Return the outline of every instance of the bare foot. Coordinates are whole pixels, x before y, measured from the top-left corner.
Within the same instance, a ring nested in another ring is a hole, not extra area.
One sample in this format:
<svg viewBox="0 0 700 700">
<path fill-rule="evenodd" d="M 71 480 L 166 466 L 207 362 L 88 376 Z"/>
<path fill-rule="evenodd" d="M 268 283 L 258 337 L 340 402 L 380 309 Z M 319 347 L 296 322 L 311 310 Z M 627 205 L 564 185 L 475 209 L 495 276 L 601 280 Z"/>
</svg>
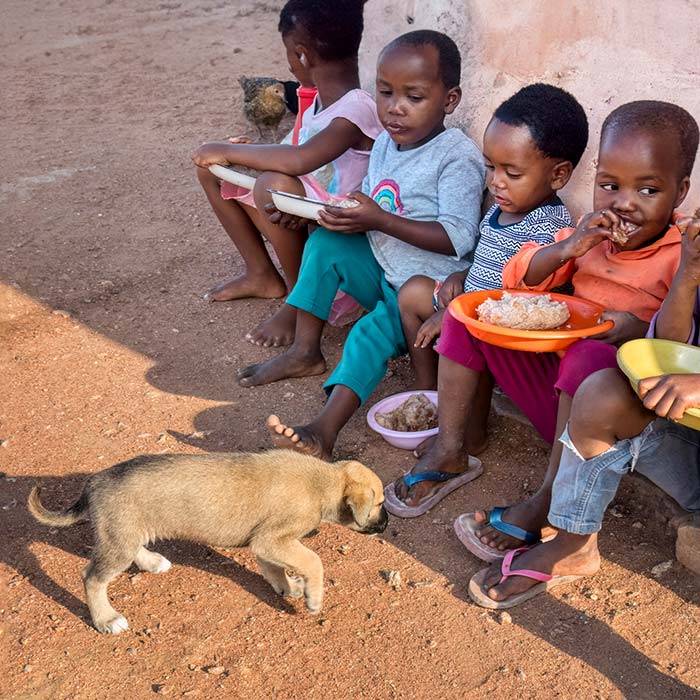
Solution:
<svg viewBox="0 0 700 700">
<path fill-rule="evenodd" d="M 541 536 L 542 529 L 548 527 L 547 516 L 549 510 L 550 500 L 549 494 L 543 495 L 538 492 L 528 499 L 508 507 L 501 517 L 504 522 L 512 524 Z M 475 533 L 483 544 L 499 551 L 504 551 L 522 546 L 523 541 L 501 532 L 488 524 L 490 512 L 486 511 L 476 511 L 474 517 L 477 522 L 484 523 L 484 527 Z"/>
<path fill-rule="evenodd" d="M 289 427 L 281 423 L 279 417 L 275 415 L 270 415 L 267 420 L 267 426 L 274 446 L 281 449 L 292 449 L 302 453 L 330 461 L 332 454 L 332 446 L 325 445 L 321 437 L 308 426 Z"/>
<path fill-rule="evenodd" d="M 296 318 L 296 308 L 284 303 L 271 317 L 246 334 L 245 338 L 253 344 L 265 347 L 280 347 L 290 345 L 293 341 L 295 336 Z"/>
<path fill-rule="evenodd" d="M 277 273 L 273 276 L 266 277 L 254 276 L 247 272 L 240 276 L 223 282 L 217 285 L 204 294 L 203 300 L 213 302 L 223 302 L 243 298 L 278 298 L 284 296 L 287 292 L 285 283 Z"/>
<path fill-rule="evenodd" d="M 442 445 L 439 438 L 411 470 L 412 475 L 428 471 L 438 471 L 450 473 L 461 474 L 467 471 L 469 467 L 469 456 L 465 449 L 449 450 Z M 409 487 L 405 483 L 402 477 L 394 482 L 395 494 L 403 503 L 411 507 L 418 506 L 422 500 L 430 496 L 439 482 L 427 481 L 419 482 Z"/>
<path fill-rule="evenodd" d="M 325 360 L 320 353 L 312 355 L 300 354 L 292 346 L 289 350 L 263 363 L 254 364 L 244 368 L 237 373 L 239 386 L 249 387 L 276 382 L 284 379 L 311 376 L 322 374 L 326 368 Z"/>
<path fill-rule="evenodd" d="M 413 451 L 413 455 L 418 459 L 422 459 L 434 446 L 437 440 L 437 436 L 430 436 L 418 445 Z M 486 438 L 476 446 L 468 449 L 469 454 L 473 456 L 477 456 L 487 449 L 488 444 L 488 440 Z"/>
<path fill-rule="evenodd" d="M 596 535 L 585 536 L 575 535 L 561 531 L 553 540 L 538 545 L 516 556 L 513 561 L 512 570 L 527 569 L 553 575 L 564 576 L 580 575 L 585 576 L 593 575 L 599 570 L 600 562 Z M 501 585 L 501 561 L 494 563 L 484 582 L 484 588 L 488 588 L 488 596 L 493 600 L 502 601 L 527 590 L 540 582 L 523 576 L 510 576 Z"/>
</svg>

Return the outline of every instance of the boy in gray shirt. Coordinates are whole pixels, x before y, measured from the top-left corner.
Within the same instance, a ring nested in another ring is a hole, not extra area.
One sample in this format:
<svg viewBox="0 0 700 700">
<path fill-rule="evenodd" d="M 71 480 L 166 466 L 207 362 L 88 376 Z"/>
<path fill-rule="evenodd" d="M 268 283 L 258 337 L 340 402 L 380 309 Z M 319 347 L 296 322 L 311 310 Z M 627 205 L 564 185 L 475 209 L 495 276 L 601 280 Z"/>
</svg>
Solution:
<svg viewBox="0 0 700 700">
<path fill-rule="evenodd" d="M 369 312 L 354 325 L 346 341 L 341 361 L 323 387 L 330 396 L 319 416 L 306 426 L 288 428 L 274 415 L 267 420 L 274 444 L 330 459 L 338 432 L 384 377 L 388 359 L 407 353 L 398 306 L 397 289 L 410 277 L 419 273 L 441 279 L 462 268 L 476 245 L 485 177 L 484 161 L 477 146 L 458 129 L 445 129 L 444 117 L 454 111 L 460 100 L 460 52 L 452 40 L 439 32 L 423 30 L 401 35 L 382 51 L 377 66 L 377 105 L 379 117 L 386 130 L 375 142 L 362 192 L 350 195 L 360 203 L 355 208 L 322 210 L 319 219 L 323 227 L 314 231 L 305 247 L 299 278 L 286 303 L 298 308 L 295 341 L 287 351 L 272 360 L 242 369 L 238 376 L 241 386 L 253 386 L 290 378 L 324 373 L 326 367 L 319 343 L 333 299 L 339 289 L 353 296 Z"/>
</svg>

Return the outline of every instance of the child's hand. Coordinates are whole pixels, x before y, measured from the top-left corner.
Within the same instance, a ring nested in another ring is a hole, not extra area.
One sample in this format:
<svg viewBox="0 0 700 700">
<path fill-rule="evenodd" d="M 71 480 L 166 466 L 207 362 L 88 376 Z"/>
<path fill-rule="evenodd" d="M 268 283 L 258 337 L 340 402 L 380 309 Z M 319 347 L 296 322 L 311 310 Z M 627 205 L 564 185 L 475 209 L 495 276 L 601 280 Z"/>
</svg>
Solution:
<svg viewBox="0 0 700 700">
<path fill-rule="evenodd" d="M 241 136 L 229 137 L 227 139 L 228 142 L 234 144 L 248 144 L 252 143 L 252 138 L 242 135 Z"/>
<path fill-rule="evenodd" d="M 271 201 L 264 206 L 264 211 L 270 222 L 288 230 L 299 230 L 308 224 L 308 220 L 294 215 L 279 211 Z"/>
<path fill-rule="evenodd" d="M 593 336 L 593 339 L 602 341 L 610 344 L 619 345 L 632 339 L 644 337 L 650 325 L 643 321 L 633 314 L 625 311 L 606 311 L 601 314 L 601 322 L 611 320 L 614 322 L 613 328 L 603 333 Z"/>
<path fill-rule="evenodd" d="M 639 395 L 647 409 L 655 411 L 657 415 L 673 420 L 680 420 L 687 409 L 700 407 L 700 374 L 672 374 L 641 379 L 638 386 Z"/>
<path fill-rule="evenodd" d="M 445 309 L 452 300 L 464 292 L 464 282 L 467 275 L 467 271 L 463 271 L 453 273 L 447 277 L 437 293 L 438 309 Z"/>
<path fill-rule="evenodd" d="M 612 235 L 613 229 L 621 225 L 621 219 L 609 209 L 606 209 L 587 214 L 580 219 L 573 233 L 564 243 L 565 256 L 567 259 L 580 257 L 604 240 Z"/>
<path fill-rule="evenodd" d="M 414 345 L 414 347 L 421 348 L 427 348 L 440 333 L 445 309 L 443 308 L 435 313 L 421 325 L 418 331 Z"/>
<path fill-rule="evenodd" d="M 379 206 L 374 200 L 358 191 L 347 196 L 359 202 L 358 206 L 350 208 L 328 207 L 320 211 L 318 221 L 327 229 L 343 233 L 355 233 L 373 230 L 381 230 L 381 222 L 386 213 Z"/>
<path fill-rule="evenodd" d="M 694 218 L 688 217 L 676 222 L 683 235 L 681 243 L 681 258 L 679 268 L 677 274 L 686 279 L 689 285 L 694 287 L 700 285 L 700 210 L 697 210 Z"/>
<path fill-rule="evenodd" d="M 219 165 L 226 166 L 230 165 L 230 161 L 223 155 L 221 145 L 228 145 L 228 142 L 210 142 L 202 145 L 192 154 L 192 159 L 197 166 L 203 168 L 208 168 L 212 165 Z"/>
</svg>

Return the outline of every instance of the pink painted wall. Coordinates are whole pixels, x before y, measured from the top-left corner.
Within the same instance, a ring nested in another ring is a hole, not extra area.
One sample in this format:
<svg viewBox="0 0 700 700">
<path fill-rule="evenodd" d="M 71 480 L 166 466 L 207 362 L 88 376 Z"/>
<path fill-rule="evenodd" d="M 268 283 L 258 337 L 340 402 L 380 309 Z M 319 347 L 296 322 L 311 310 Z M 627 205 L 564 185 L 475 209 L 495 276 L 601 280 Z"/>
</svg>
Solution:
<svg viewBox="0 0 700 700">
<path fill-rule="evenodd" d="M 524 85 L 540 81 L 558 85 L 574 94 L 588 113 L 590 129 L 589 147 L 562 196 L 575 216 L 592 207 L 591 183 L 601 124 L 606 115 L 619 104 L 638 99 L 670 100 L 686 108 L 700 122 L 700 0 L 534 0 L 499 2 L 492 0 L 369 0 L 365 12 L 366 30 L 361 54 L 363 83 L 372 90 L 376 58 L 382 47 L 397 35 L 418 28 L 433 28 L 449 34 L 459 44 L 463 59 L 463 101 L 453 119 L 480 145 L 482 134 L 495 106 Z M 695 165 L 690 193 L 682 209 L 689 211 L 700 205 L 700 165 Z"/>
</svg>

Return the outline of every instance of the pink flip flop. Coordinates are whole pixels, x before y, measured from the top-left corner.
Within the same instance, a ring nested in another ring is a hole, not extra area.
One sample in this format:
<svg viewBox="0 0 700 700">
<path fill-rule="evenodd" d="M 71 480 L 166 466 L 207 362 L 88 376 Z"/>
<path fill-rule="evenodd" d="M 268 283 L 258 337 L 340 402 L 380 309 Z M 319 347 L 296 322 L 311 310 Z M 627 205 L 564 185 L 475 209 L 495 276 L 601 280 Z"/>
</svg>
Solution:
<svg viewBox="0 0 700 700">
<path fill-rule="evenodd" d="M 579 575 L 562 576 L 546 574 L 541 572 L 527 569 L 513 570 L 511 567 L 514 557 L 523 552 L 528 551 L 528 547 L 510 550 L 505 556 L 501 565 L 501 571 L 502 575 L 499 584 L 512 576 L 521 576 L 535 580 L 539 582 L 526 591 L 514 595 L 503 601 L 495 601 L 488 596 L 488 589 L 484 584 L 485 579 L 491 570 L 490 566 L 481 570 L 474 575 L 469 582 L 468 593 L 473 602 L 482 607 L 490 609 L 504 609 L 514 607 L 542 593 L 550 590 L 559 585 L 572 582 L 583 577 Z"/>
<path fill-rule="evenodd" d="M 422 481 L 433 481 L 438 482 L 433 492 L 428 496 L 417 506 L 408 506 L 396 495 L 394 483 L 389 484 L 384 488 L 385 498 L 384 506 L 390 514 L 403 518 L 413 518 L 424 514 L 455 490 L 460 487 L 479 477 L 483 472 L 483 466 L 480 460 L 473 456 L 469 456 L 469 469 L 461 474 L 453 474 L 445 472 L 435 471 L 422 472 L 414 475 L 409 472 L 402 477 L 404 482 L 409 486 Z"/>
<path fill-rule="evenodd" d="M 489 526 L 502 533 L 510 536 L 517 540 L 521 540 L 525 545 L 533 545 L 540 541 L 539 535 L 502 520 L 502 515 L 507 508 L 495 507 L 490 510 L 488 522 L 481 523 L 475 520 L 473 512 L 460 515 L 454 522 L 454 529 L 458 538 L 462 543 L 472 554 L 480 559 L 489 563 L 504 559 L 508 550 L 497 550 L 481 542 L 477 535 L 477 531 Z"/>
</svg>

